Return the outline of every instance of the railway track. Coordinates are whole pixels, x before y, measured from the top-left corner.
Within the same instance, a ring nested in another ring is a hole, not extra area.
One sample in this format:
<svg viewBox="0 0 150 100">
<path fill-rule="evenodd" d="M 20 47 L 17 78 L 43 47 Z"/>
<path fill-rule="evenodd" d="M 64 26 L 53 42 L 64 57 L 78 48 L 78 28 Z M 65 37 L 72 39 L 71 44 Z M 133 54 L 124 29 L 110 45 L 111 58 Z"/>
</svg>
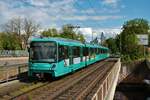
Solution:
<svg viewBox="0 0 150 100">
<path fill-rule="evenodd" d="M 32 90 L 26 92 L 21 94 L 14 97 L 9 98 L 12 99 L 19 100 L 21 99 L 26 100 L 30 99 L 41 100 L 49 99 L 47 100 L 56 99 L 65 99 L 65 100 L 69 98 L 71 99 L 76 98 L 82 98 L 88 95 L 89 90 L 95 86 L 97 82 L 101 80 L 107 71 L 110 70 L 110 67 L 113 63 L 110 64 L 110 62 L 104 61 L 103 62 L 99 62 L 90 66 L 87 68 L 79 71 L 60 80 L 57 80 L 55 81 Z M 103 67 L 104 66 L 106 67 Z"/>
<path fill-rule="evenodd" d="M 105 76 L 106 72 L 108 72 L 111 67 L 110 65 L 114 63 L 108 64 L 110 63 L 106 63 L 105 66 L 106 67 L 108 68 L 104 68 L 104 71 L 102 68 L 98 68 L 97 70 L 90 74 L 88 76 L 81 80 L 77 83 L 73 85 L 73 86 L 69 88 L 64 92 L 63 92 L 54 98 L 52 99 L 58 99 L 56 100 L 61 99 L 66 100 L 66 98 L 69 99 L 73 99 L 80 100 L 86 97 L 89 92 L 90 94 L 90 92 L 95 86 L 98 82 L 99 81 Z"/>
</svg>

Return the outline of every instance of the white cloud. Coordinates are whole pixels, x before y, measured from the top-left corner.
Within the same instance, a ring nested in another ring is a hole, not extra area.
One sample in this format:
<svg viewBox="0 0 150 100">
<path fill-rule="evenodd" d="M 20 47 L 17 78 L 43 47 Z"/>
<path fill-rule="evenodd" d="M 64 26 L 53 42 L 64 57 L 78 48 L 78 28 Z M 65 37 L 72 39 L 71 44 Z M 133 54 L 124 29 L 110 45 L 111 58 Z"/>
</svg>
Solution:
<svg viewBox="0 0 150 100">
<path fill-rule="evenodd" d="M 87 20 L 94 20 L 98 21 L 102 20 L 115 19 L 119 19 L 123 17 L 121 16 L 108 16 L 110 15 L 106 16 L 100 16 L 96 15 L 98 16 L 62 16 L 61 19 L 64 20 L 78 20 L 82 21 Z M 54 19 L 55 19 L 55 18 L 54 17 Z"/>
<path fill-rule="evenodd" d="M 25 2 L 27 2 L 35 6 L 44 6 L 50 3 L 49 2 L 48 0 L 28 0 Z"/>
<path fill-rule="evenodd" d="M 95 32 L 101 34 L 103 32 L 105 37 L 107 38 L 114 37 L 118 34 L 120 34 L 121 30 L 122 32 L 121 27 L 116 27 L 118 28 L 102 28 L 94 30 L 97 31 Z"/>
<path fill-rule="evenodd" d="M 109 6 L 111 6 L 115 8 L 117 7 L 120 0 L 103 0 L 102 4 Z"/>
<path fill-rule="evenodd" d="M 92 28 L 88 27 L 89 28 L 79 28 L 77 31 L 84 35 L 86 42 L 90 42 L 92 39 L 92 31 L 93 33 Z"/>
<path fill-rule="evenodd" d="M 62 1 L 54 0 L 50 0 L 52 1 L 46 0 L 23 0 L 17 1 L 19 0 L 14 0 L 14 2 L 10 1 L 11 0 L 8 0 L 4 1 L 0 1 L 0 15 L 1 23 L 4 23 L 13 17 L 19 17 L 17 16 L 31 18 L 41 23 L 44 27 L 50 25 L 54 26 L 55 21 L 60 19 L 62 16 L 67 15 L 65 16 L 73 14 L 75 12 L 75 8 L 71 5 L 73 5 L 73 0 L 60 0 Z M 54 17 L 58 19 L 55 20 L 51 19 Z M 23 4 L 26 3 L 26 5 Z"/>
<path fill-rule="evenodd" d="M 88 14 L 86 13 L 91 14 L 96 14 L 94 13 L 98 14 L 102 14 L 104 13 L 107 14 L 105 13 L 109 14 L 116 13 L 120 12 L 120 9 L 114 9 L 102 8 L 101 10 L 97 9 L 93 10 L 95 9 L 90 8 L 89 9 L 83 10 L 82 10 L 78 13 L 84 14 Z"/>
<path fill-rule="evenodd" d="M 118 2 L 118 0 L 103 0 L 103 3 L 108 4 L 113 4 Z"/>
<path fill-rule="evenodd" d="M 89 27 L 87 28 L 79 28 L 77 32 L 79 32 L 83 34 L 86 40 L 86 42 L 90 42 L 92 39 L 93 36 L 93 39 L 97 37 L 99 40 L 102 32 L 103 32 L 105 37 L 107 38 L 105 39 L 112 37 L 113 38 L 118 34 L 120 34 L 121 30 L 121 28 L 107 28 L 93 29 Z"/>
<path fill-rule="evenodd" d="M 61 27 L 59 26 L 58 25 L 58 21 L 59 23 L 62 21 L 78 21 L 78 23 L 83 24 L 82 21 L 90 20 L 95 21 L 109 20 L 109 19 L 113 20 L 114 19 L 118 19 L 122 18 L 122 16 L 116 15 L 91 15 L 95 13 L 95 12 L 93 9 L 89 8 L 86 10 L 80 10 L 75 7 L 74 4 L 76 0 L 0 0 L 0 18 L 1 24 L 6 22 L 13 17 L 25 17 L 30 18 L 40 23 L 44 28 L 51 27 Z M 118 12 L 118 10 L 112 10 L 104 9 L 102 10 L 98 10 L 98 13 L 104 13 L 106 12 L 111 13 Z M 105 0 L 105 4 L 109 2 L 106 0 Z M 81 15 L 82 12 L 82 16 L 78 14 L 77 15 L 78 11 Z M 86 14 L 89 13 L 89 15 Z"/>
</svg>

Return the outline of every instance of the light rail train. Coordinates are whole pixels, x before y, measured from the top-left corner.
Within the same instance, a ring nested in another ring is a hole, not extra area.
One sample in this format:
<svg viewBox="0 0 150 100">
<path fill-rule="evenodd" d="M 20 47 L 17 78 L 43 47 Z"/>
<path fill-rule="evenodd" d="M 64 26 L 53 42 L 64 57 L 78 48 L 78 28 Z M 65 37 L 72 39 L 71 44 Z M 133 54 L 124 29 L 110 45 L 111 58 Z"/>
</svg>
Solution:
<svg viewBox="0 0 150 100">
<path fill-rule="evenodd" d="M 31 77 L 36 76 L 40 77 L 44 77 L 48 75 L 50 75 L 53 77 L 58 77 L 72 72 L 79 69 L 87 66 L 101 60 L 105 59 L 109 57 L 109 49 L 103 46 L 92 44 L 81 43 L 81 42 L 73 40 L 60 38 L 34 38 L 30 41 L 29 54 L 29 61 L 28 76 Z"/>
</svg>

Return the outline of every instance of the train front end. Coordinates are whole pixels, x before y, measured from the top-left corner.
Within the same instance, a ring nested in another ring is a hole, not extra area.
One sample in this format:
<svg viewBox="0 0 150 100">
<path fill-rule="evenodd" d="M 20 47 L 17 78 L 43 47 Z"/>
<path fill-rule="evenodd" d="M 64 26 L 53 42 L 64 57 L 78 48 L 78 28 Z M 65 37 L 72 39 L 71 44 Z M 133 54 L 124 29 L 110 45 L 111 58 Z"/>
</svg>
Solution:
<svg viewBox="0 0 150 100">
<path fill-rule="evenodd" d="M 57 60 L 57 46 L 56 42 L 52 41 L 33 41 L 30 43 L 29 54 L 29 62 L 28 75 L 29 77 L 33 77 L 44 78 L 46 76 L 50 76 L 54 77 L 55 75 L 54 76 L 54 71 L 56 66 Z"/>
</svg>

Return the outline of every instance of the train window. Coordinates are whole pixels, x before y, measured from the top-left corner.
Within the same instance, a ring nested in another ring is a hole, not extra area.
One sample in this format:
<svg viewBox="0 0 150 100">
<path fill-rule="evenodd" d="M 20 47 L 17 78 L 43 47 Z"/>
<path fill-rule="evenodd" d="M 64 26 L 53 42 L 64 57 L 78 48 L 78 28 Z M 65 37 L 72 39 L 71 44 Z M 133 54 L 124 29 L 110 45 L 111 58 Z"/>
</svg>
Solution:
<svg viewBox="0 0 150 100">
<path fill-rule="evenodd" d="M 98 49 L 97 47 L 95 53 L 98 54 Z"/>
<path fill-rule="evenodd" d="M 97 53 L 97 49 L 96 47 L 94 51 L 95 53 L 96 55 Z"/>
<path fill-rule="evenodd" d="M 93 48 L 93 54 L 95 54 L 95 48 Z"/>
<path fill-rule="evenodd" d="M 105 51 L 103 48 L 103 53 L 104 55 Z"/>
<path fill-rule="evenodd" d="M 91 56 L 92 54 L 92 48 L 89 48 L 90 54 Z"/>
<path fill-rule="evenodd" d="M 55 61 L 57 57 L 57 53 L 56 52 L 57 48 L 56 47 L 56 43 L 54 42 L 32 42 L 30 48 L 31 46 L 30 51 L 30 59 L 33 60 L 39 60 L 51 62 L 55 62 Z"/>
<path fill-rule="evenodd" d="M 92 54 L 96 53 L 95 52 L 95 48 L 92 48 Z"/>
<path fill-rule="evenodd" d="M 104 49 L 102 49 L 102 55 L 104 53 Z"/>
<path fill-rule="evenodd" d="M 102 55 L 104 53 L 102 48 L 101 51 Z"/>
<path fill-rule="evenodd" d="M 106 53 L 106 50 L 104 48 L 104 53 Z"/>
<path fill-rule="evenodd" d="M 83 56 L 88 56 L 89 55 L 89 51 L 87 47 L 84 47 L 83 50 Z"/>
<path fill-rule="evenodd" d="M 99 54 L 99 48 L 97 48 L 97 54 Z"/>
<path fill-rule="evenodd" d="M 90 52 L 90 55 L 94 54 L 93 53 L 93 48 L 89 48 Z"/>
<path fill-rule="evenodd" d="M 80 47 L 74 47 L 72 48 L 73 54 L 72 52 L 73 56 L 74 57 L 80 57 Z"/>
<path fill-rule="evenodd" d="M 100 54 L 100 48 L 98 48 L 98 54 Z"/>
<path fill-rule="evenodd" d="M 103 49 L 103 53 L 106 53 L 106 51 L 107 50 Z"/>
<path fill-rule="evenodd" d="M 100 49 L 99 53 L 102 54 L 102 49 Z"/>
<path fill-rule="evenodd" d="M 94 53 L 94 49 L 93 47 L 91 53 L 92 51 L 92 56 Z"/>
<path fill-rule="evenodd" d="M 59 48 L 59 60 L 68 59 L 69 57 L 68 50 L 69 52 L 68 48 L 69 50 L 68 46 L 64 46 L 60 45 Z"/>
<path fill-rule="evenodd" d="M 95 48 L 93 48 L 92 53 L 93 54 L 95 54 Z"/>
</svg>

